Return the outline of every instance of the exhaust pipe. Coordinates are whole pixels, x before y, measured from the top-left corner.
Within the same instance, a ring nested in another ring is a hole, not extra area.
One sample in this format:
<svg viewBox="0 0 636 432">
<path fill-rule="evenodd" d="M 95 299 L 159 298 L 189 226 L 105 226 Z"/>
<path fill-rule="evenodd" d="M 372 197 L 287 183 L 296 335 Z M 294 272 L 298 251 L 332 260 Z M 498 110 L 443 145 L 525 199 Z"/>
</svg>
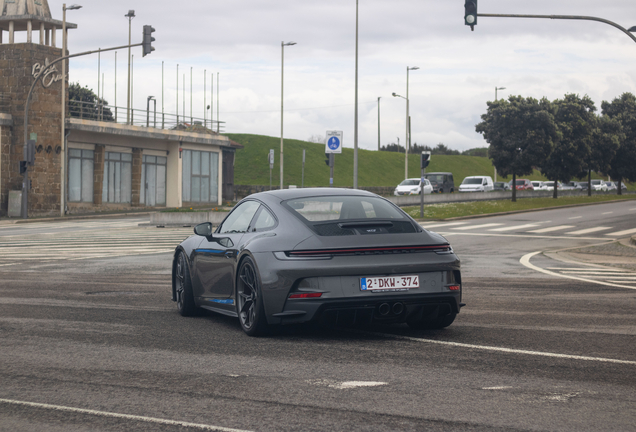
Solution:
<svg viewBox="0 0 636 432">
<path fill-rule="evenodd" d="M 392 312 L 396 315 L 401 315 L 404 310 L 404 306 L 402 303 L 398 302 L 398 303 L 393 304 L 392 308 Z"/>
<path fill-rule="evenodd" d="M 391 309 L 390 305 L 387 303 L 382 303 L 378 308 L 379 313 L 383 316 L 388 315 Z"/>
</svg>

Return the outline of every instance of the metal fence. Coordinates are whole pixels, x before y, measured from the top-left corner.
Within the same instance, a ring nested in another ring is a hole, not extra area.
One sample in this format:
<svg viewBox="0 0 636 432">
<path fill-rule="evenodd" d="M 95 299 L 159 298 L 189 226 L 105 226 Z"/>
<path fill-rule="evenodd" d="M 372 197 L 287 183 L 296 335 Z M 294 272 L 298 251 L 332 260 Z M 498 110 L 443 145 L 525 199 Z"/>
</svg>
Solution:
<svg viewBox="0 0 636 432">
<path fill-rule="evenodd" d="M 199 131 L 203 132 L 207 130 L 220 133 L 224 131 L 225 122 L 189 116 L 167 113 L 157 112 L 156 107 L 151 110 L 150 103 L 146 110 L 135 109 L 131 109 L 130 119 L 127 119 L 128 116 L 126 107 L 120 107 L 93 102 L 89 102 L 74 100 L 69 100 L 67 116 L 71 118 L 110 122 L 163 129 L 181 129 Z"/>
</svg>

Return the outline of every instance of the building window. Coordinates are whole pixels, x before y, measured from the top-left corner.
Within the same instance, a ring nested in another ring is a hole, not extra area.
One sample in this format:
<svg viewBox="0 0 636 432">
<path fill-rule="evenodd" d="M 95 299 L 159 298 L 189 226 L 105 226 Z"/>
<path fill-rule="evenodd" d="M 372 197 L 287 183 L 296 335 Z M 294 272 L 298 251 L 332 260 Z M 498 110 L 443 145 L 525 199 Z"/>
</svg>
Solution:
<svg viewBox="0 0 636 432">
<path fill-rule="evenodd" d="M 128 153 L 105 152 L 104 172 L 102 194 L 102 202 L 107 203 L 131 203 L 131 180 L 132 154 Z"/>
<path fill-rule="evenodd" d="M 143 159 L 141 177 L 140 202 L 147 206 L 165 206 L 166 202 L 166 171 L 167 157 L 143 155 Z"/>
<path fill-rule="evenodd" d="M 218 203 L 218 153 L 198 151 L 183 150 L 183 187 L 182 194 L 184 202 Z"/>
<path fill-rule="evenodd" d="M 93 176 L 94 164 L 94 150 L 69 149 L 68 172 L 68 198 L 69 202 L 94 202 L 93 191 L 93 186 L 94 180 Z"/>
</svg>

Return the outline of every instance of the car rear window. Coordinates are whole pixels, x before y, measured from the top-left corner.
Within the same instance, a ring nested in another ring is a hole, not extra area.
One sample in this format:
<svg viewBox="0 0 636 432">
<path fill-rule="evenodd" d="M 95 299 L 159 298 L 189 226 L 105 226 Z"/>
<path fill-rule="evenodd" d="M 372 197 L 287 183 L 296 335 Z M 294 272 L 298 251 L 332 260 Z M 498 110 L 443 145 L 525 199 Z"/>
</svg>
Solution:
<svg viewBox="0 0 636 432">
<path fill-rule="evenodd" d="M 312 197 L 300 198 L 284 201 L 284 205 L 320 235 L 329 236 L 354 235 L 360 232 L 354 222 L 360 222 L 365 227 L 379 226 L 380 232 L 393 233 L 414 233 L 416 229 L 410 219 L 400 210 L 390 203 L 381 198 L 364 196 L 327 196 L 323 197 Z"/>
<path fill-rule="evenodd" d="M 523 185 L 525 184 L 525 180 L 516 180 L 516 185 Z"/>
</svg>

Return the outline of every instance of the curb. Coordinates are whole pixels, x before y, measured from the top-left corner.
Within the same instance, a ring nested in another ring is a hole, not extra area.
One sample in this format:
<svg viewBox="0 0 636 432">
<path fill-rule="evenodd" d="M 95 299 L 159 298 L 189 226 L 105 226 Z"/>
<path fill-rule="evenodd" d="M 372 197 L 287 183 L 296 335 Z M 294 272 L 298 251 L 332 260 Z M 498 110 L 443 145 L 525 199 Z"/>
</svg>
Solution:
<svg viewBox="0 0 636 432">
<path fill-rule="evenodd" d="M 150 212 L 141 212 L 121 213 L 99 214 L 72 215 L 61 217 L 45 217 L 41 218 L 19 219 L 10 219 L 0 220 L 0 225 L 5 225 L 20 224 L 40 222 L 64 221 L 103 218 L 112 218 L 136 216 L 147 216 L 157 212 L 152 211 Z"/>
</svg>

